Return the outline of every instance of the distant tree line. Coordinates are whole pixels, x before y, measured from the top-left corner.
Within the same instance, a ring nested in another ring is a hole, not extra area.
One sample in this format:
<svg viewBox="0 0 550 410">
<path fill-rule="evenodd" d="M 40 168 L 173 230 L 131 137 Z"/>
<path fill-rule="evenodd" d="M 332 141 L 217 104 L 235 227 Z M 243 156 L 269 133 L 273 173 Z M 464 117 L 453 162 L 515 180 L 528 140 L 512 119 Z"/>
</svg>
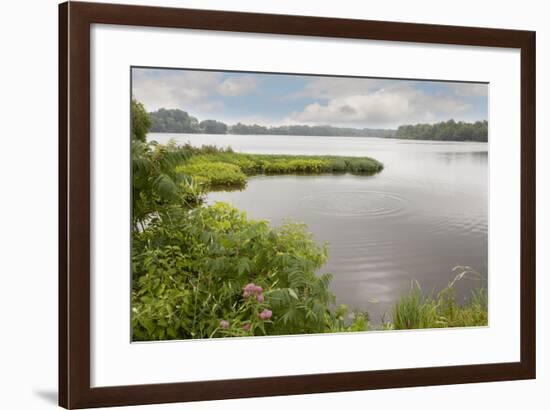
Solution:
<svg viewBox="0 0 550 410">
<path fill-rule="evenodd" d="M 385 129 L 353 128 L 335 127 L 327 125 L 312 126 L 304 125 L 298 125 L 272 126 L 268 127 L 256 124 L 251 125 L 239 123 L 232 125 L 228 125 L 222 122 L 209 119 L 200 121 L 195 117 L 190 115 L 186 112 L 178 109 L 166 109 L 162 108 L 154 112 L 149 113 L 152 124 L 150 130 L 152 132 L 165 133 L 193 133 L 216 134 L 259 135 L 290 135 L 313 136 L 351 136 L 374 137 L 392 137 L 396 130 Z"/>
<path fill-rule="evenodd" d="M 328 125 L 309 126 L 307 125 L 286 125 L 274 127 L 275 126 L 268 127 L 255 124 L 251 125 L 247 125 L 240 123 L 230 126 L 229 133 L 243 135 L 249 134 L 272 135 L 289 135 L 312 136 L 347 136 L 370 137 L 392 137 L 396 130 L 386 129 L 355 128 L 341 127 L 336 127 Z"/>
<path fill-rule="evenodd" d="M 150 132 L 167 133 L 194 133 L 217 134 L 226 134 L 228 131 L 228 127 L 225 123 L 208 119 L 200 122 L 196 117 L 190 115 L 186 112 L 179 109 L 168 109 L 162 108 L 154 112 L 148 113 L 152 123 L 151 125 Z"/>
<path fill-rule="evenodd" d="M 488 139 L 488 123 L 486 120 L 473 123 L 462 122 L 462 121 L 457 122 L 451 119 L 449 121 L 432 124 L 427 124 L 405 125 L 399 126 L 394 136 L 395 138 L 406 139 L 438 140 L 443 141 L 473 141 L 486 142 Z"/>
<path fill-rule="evenodd" d="M 313 126 L 303 125 L 266 126 L 255 124 L 246 124 L 238 123 L 230 126 L 220 121 L 209 119 L 200 121 L 195 117 L 180 109 L 168 109 L 162 108 L 148 114 L 151 121 L 150 132 L 163 133 L 218 134 L 253 135 L 288 135 L 311 136 L 346 136 L 414 139 L 453 141 L 487 141 L 488 127 L 487 121 L 478 121 L 474 123 L 458 122 L 451 120 L 434 124 L 427 124 L 405 125 L 399 126 L 397 130 L 388 129 L 355 128 L 324 125 Z"/>
</svg>

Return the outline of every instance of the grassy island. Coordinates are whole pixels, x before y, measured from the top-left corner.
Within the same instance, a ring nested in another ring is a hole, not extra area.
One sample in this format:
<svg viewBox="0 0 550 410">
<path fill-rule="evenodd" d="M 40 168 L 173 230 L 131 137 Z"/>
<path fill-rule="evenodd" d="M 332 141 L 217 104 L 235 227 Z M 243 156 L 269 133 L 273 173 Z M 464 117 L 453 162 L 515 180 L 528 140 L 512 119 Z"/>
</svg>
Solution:
<svg viewBox="0 0 550 410">
<path fill-rule="evenodd" d="M 328 156 L 282 155 L 252 154 L 238 153 L 229 148 L 219 148 L 212 146 L 205 146 L 198 148 L 187 145 L 182 148 L 189 152 L 190 158 L 183 165 L 179 166 L 178 170 L 192 177 L 198 182 L 205 184 L 209 189 L 214 190 L 227 188 L 240 189 L 246 187 L 247 177 L 260 174 L 275 175 L 290 174 L 354 173 L 352 174 L 371 175 L 383 170 L 383 164 L 376 160 L 368 157 Z"/>
</svg>

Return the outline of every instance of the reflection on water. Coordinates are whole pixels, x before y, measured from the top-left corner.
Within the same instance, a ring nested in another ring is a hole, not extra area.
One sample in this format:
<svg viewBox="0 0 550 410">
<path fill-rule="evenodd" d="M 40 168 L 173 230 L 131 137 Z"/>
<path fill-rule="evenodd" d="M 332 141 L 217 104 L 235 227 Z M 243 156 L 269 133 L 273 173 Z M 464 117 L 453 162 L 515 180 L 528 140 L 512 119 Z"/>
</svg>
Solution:
<svg viewBox="0 0 550 410">
<path fill-rule="evenodd" d="M 367 309 L 376 323 L 388 312 L 398 296 L 410 288 L 411 280 L 418 280 L 426 291 L 442 289 L 453 277 L 452 268 L 457 265 L 469 265 L 487 278 L 488 164 L 486 143 L 412 141 L 372 138 L 278 136 L 181 135 L 175 137 L 181 143 L 188 141 L 194 145 L 213 144 L 220 146 L 231 146 L 237 151 L 253 153 L 324 154 L 338 155 L 371 156 L 384 163 L 385 169 L 376 176 L 334 175 L 306 176 L 259 176 L 251 178 L 244 191 L 210 193 L 208 202 L 225 201 L 245 211 L 251 218 L 268 220 L 277 225 L 287 218 L 305 222 L 318 242 L 329 242 L 329 260 L 322 271 L 333 272 L 332 289 L 337 297 L 337 302 L 347 304 L 353 309 Z M 480 285 L 476 281 L 459 283 L 456 294 L 459 300 L 469 295 L 472 288 Z M 164 142 L 175 135 L 157 134 L 149 137 Z"/>
</svg>

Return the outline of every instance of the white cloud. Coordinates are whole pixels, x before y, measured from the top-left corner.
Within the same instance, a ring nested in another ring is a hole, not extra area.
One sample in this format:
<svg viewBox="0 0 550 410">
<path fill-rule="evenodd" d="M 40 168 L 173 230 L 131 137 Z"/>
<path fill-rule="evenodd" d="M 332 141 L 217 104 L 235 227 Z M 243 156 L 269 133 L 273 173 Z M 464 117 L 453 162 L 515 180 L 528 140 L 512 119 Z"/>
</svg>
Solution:
<svg viewBox="0 0 550 410">
<path fill-rule="evenodd" d="M 242 76 L 240 77 L 230 77 L 226 79 L 219 85 L 218 90 L 219 93 L 224 96 L 238 96 L 242 95 L 247 94 L 255 90 L 257 86 L 257 82 L 255 77 L 251 76 Z"/>
<path fill-rule="evenodd" d="M 327 99 L 354 94 L 358 94 L 370 92 L 376 89 L 389 85 L 390 80 L 377 79 L 359 78 L 337 77 L 321 77 L 319 78 L 314 78 L 307 82 L 303 90 L 292 95 L 293 98 L 298 98 L 307 97 L 319 99 Z"/>
<path fill-rule="evenodd" d="M 134 69 L 133 74 L 133 96 L 144 104 L 147 110 L 152 111 L 162 108 L 179 108 L 183 110 L 208 111 L 222 107 L 222 103 L 211 99 L 212 94 L 215 94 L 222 80 L 222 74 L 214 72 L 168 70 Z"/>
<path fill-rule="evenodd" d="M 177 108 L 195 113 L 208 113 L 223 108 L 223 102 L 217 97 L 238 96 L 254 91 L 257 86 L 256 78 L 252 76 L 242 76 L 225 77 L 221 72 L 152 69 L 133 69 L 133 84 L 132 91 L 134 97 L 144 104 L 147 110 L 154 111 L 160 108 Z"/>
<path fill-rule="evenodd" d="M 394 127 L 406 123 L 431 122 L 453 118 L 458 119 L 464 116 L 471 107 L 462 99 L 447 95 L 434 95 L 428 94 L 405 83 L 395 84 L 370 92 L 356 92 L 352 94 L 342 94 L 330 99 L 325 103 L 316 102 L 308 105 L 301 111 L 292 113 L 288 119 L 294 122 L 314 124 L 334 124 L 369 127 Z"/>
</svg>

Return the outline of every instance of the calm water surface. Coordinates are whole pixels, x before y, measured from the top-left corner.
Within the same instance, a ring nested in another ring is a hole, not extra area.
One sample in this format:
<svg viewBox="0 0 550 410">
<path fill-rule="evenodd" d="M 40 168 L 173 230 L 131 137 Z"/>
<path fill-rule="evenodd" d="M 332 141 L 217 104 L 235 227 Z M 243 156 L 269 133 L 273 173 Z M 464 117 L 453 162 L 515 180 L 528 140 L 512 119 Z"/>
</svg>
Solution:
<svg viewBox="0 0 550 410">
<path fill-rule="evenodd" d="M 317 241 L 329 243 L 329 260 L 321 271 L 333 273 L 332 291 L 337 295 L 337 303 L 346 303 L 353 309 L 368 310 L 374 322 L 379 322 L 384 316 L 388 319 L 392 304 L 401 294 L 409 290 L 412 280 L 418 280 L 425 291 L 441 290 L 455 275 L 451 270 L 457 265 L 469 265 L 480 273 L 484 279 L 481 283 L 486 286 L 487 271 L 488 161 L 487 143 L 441 142 L 349 137 L 255 136 L 164 134 L 150 134 L 149 139 L 165 142 L 172 138 L 179 143 L 189 142 L 193 145 L 213 144 L 219 146 L 230 146 L 236 151 L 245 153 L 370 156 L 384 163 L 385 169 L 376 176 L 334 175 L 306 176 L 259 176 L 250 178 L 245 191 L 210 193 L 207 202 L 225 201 L 245 211 L 250 218 L 269 220 L 273 225 L 280 225 L 286 217 L 306 223 Z M 472 289 L 480 286 L 480 281 L 466 280 L 457 287 L 459 301 L 470 295 Z"/>
</svg>

